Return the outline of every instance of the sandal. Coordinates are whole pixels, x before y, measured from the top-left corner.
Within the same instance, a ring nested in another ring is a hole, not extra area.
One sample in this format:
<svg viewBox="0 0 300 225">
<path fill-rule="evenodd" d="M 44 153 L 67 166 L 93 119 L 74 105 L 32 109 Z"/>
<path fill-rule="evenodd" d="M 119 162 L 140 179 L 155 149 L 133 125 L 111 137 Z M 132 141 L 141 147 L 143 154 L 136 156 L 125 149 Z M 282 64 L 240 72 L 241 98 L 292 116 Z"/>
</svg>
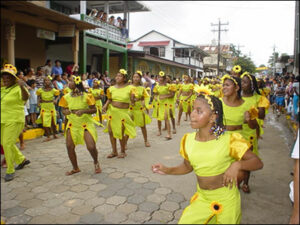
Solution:
<svg viewBox="0 0 300 225">
<path fill-rule="evenodd" d="M 128 155 L 127 154 L 122 152 L 116 157 L 120 158 L 124 158 Z"/>
<path fill-rule="evenodd" d="M 79 168 L 75 170 L 76 169 L 74 169 L 70 171 L 68 171 L 64 174 L 67 176 L 72 175 L 76 173 L 81 172 L 81 170 Z"/>
<path fill-rule="evenodd" d="M 100 167 L 99 162 L 95 164 L 94 163 L 95 169 L 95 174 L 101 173 L 102 171 Z"/>
<path fill-rule="evenodd" d="M 147 141 L 145 143 L 145 147 L 151 147 L 150 143 Z"/>
<path fill-rule="evenodd" d="M 23 159 L 25 160 L 14 169 L 16 170 L 20 170 L 24 168 L 24 166 L 30 164 L 30 160 Z"/>
<path fill-rule="evenodd" d="M 113 158 L 119 155 L 115 153 L 112 153 L 108 155 L 107 158 Z"/>
<path fill-rule="evenodd" d="M 246 193 L 250 193 L 250 190 L 249 185 L 245 184 L 243 184 L 242 187 L 243 192 Z"/>
</svg>

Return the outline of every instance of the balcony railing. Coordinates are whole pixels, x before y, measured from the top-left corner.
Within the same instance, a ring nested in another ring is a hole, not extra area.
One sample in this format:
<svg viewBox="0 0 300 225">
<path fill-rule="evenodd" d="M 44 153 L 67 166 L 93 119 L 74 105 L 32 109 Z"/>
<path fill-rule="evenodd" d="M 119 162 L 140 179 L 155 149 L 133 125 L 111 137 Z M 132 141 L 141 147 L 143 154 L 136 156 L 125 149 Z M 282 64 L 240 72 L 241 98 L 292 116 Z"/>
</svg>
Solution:
<svg viewBox="0 0 300 225">
<path fill-rule="evenodd" d="M 175 61 L 183 64 L 196 66 L 202 68 L 203 68 L 203 63 L 200 61 L 196 59 L 192 58 L 191 59 L 189 64 L 189 58 L 187 57 L 175 57 Z"/>
<path fill-rule="evenodd" d="M 73 18 L 80 19 L 86 22 L 99 26 L 99 28 L 86 30 L 86 33 L 103 39 L 108 40 L 112 42 L 124 45 L 126 45 L 126 39 L 122 37 L 120 28 L 118 28 L 102 21 L 98 20 L 93 17 L 88 17 L 90 16 L 77 14 L 75 15 L 69 15 Z"/>
</svg>

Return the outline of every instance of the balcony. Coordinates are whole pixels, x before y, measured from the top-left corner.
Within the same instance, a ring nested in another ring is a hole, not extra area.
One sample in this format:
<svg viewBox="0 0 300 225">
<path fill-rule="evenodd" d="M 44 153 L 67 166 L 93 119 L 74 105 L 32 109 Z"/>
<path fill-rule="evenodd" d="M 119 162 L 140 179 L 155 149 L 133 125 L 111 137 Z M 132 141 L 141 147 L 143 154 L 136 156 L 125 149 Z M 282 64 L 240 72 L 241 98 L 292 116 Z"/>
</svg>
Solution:
<svg viewBox="0 0 300 225">
<path fill-rule="evenodd" d="M 127 43 L 125 38 L 122 38 L 120 29 L 107 23 L 97 20 L 93 17 L 90 17 L 86 15 L 74 14 L 75 15 L 70 15 L 70 17 L 80 20 L 80 19 L 86 22 L 90 23 L 94 25 L 99 26 L 99 28 L 94 29 L 86 30 L 86 33 L 91 35 L 102 39 L 107 40 L 114 43 L 119 44 L 126 46 Z"/>
<path fill-rule="evenodd" d="M 189 58 L 187 57 L 175 57 L 175 62 L 181 63 L 183 64 L 190 65 L 198 67 L 203 68 L 203 63 L 200 61 L 194 58 L 191 58 L 190 63 L 189 62 Z"/>
</svg>

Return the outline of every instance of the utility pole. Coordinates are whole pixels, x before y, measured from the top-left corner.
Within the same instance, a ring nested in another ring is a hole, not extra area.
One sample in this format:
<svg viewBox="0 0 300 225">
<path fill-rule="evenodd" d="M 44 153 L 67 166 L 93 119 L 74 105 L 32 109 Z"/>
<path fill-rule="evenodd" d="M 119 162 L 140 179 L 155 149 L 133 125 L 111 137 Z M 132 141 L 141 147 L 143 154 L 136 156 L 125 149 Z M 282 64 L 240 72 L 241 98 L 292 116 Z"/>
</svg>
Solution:
<svg viewBox="0 0 300 225">
<path fill-rule="evenodd" d="M 229 30 L 227 29 L 223 29 L 222 31 L 221 26 L 228 25 L 230 24 L 228 22 L 223 24 L 221 22 L 219 17 L 218 21 L 219 20 L 218 24 L 215 24 L 211 23 L 211 26 L 218 26 L 218 30 L 212 30 L 212 32 L 218 32 L 218 51 L 217 66 L 217 76 L 219 76 L 219 70 L 220 54 L 220 46 L 221 32 L 224 31 L 225 31 L 225 32 Z"/>
<path fill-rule="evenodd" d="M 240 45 L 238 44 L 237 46 L 238 58 L 240 54 L 240 48 L 242 47 L 246 47 L 244 45 Z"/>
</svg>

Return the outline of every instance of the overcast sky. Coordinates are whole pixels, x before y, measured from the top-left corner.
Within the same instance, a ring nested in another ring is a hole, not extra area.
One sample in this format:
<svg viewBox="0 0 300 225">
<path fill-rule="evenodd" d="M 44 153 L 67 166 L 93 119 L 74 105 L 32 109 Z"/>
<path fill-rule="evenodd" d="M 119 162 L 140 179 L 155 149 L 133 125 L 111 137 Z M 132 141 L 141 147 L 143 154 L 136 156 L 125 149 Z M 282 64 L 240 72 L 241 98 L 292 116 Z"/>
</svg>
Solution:
<svg viewBox="0 0 300 225">
<path fill-rule="evenodd" d="M 229 23 L 229 25 L 221 27 L 229 30 L 221 33 L 221 43 L 225 44 L 232 43 L 238 45 L 245 46 L 240 48 L 243 54 L 249 55 L 251 51 L 251 57 L 257 67 L 261 64 L 267 65 L 269 57 L 272 53 L 274 44 L 277 46 L 276 50 L 280 53 L 287 53 L 293 55 L 294 43 L 295 3 L 295 1 L 141 1 L 152 10 L 149 12 L 130 13 L 130 40 L 133 40 L 152 30 L 155 30 L 173 38 L 178 41 L 187 44 L 210 44 L 212 39 L 217 39 L 217 32 L 212 32 L 211 30 L 218 27 L 212 27 L 211 23 L 217 24 L 220 17 L 221 23 Z"/>
</svg>

